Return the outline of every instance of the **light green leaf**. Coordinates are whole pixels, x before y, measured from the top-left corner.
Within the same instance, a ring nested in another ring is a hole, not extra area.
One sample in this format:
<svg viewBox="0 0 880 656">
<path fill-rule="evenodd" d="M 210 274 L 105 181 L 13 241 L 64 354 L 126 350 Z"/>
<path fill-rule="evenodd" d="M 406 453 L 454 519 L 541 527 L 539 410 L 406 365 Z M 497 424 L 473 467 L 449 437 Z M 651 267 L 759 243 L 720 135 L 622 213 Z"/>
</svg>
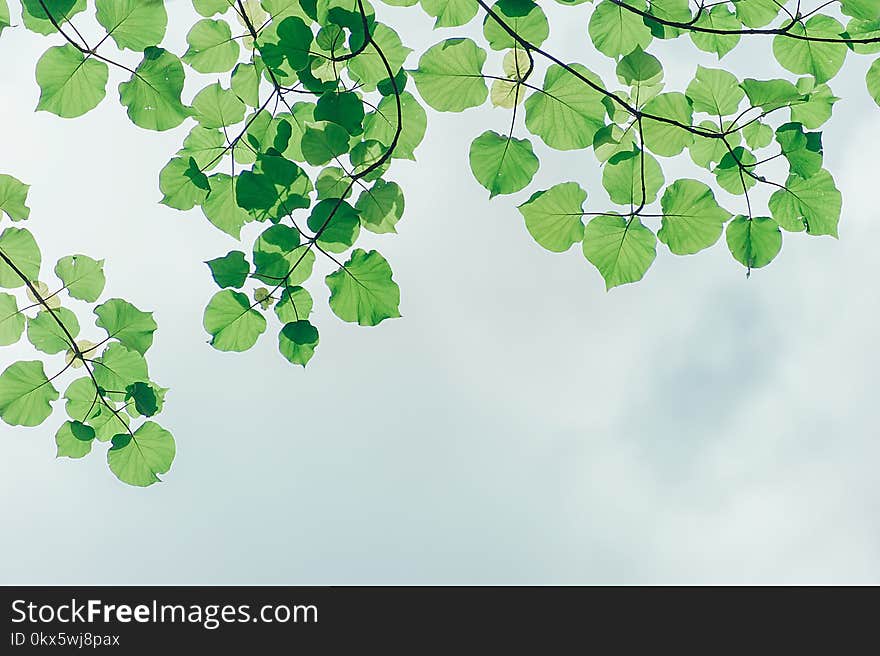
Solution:
<svg viewBox="0 0 880 656">
<path fill-rule="evenodd" d="M 27 197 L 30 186 L 23 183 L 16 178 L 12 176 L 4 174 L 0 174 L 0 212 L 4 213 L 13 221 L 18 221 L 28 219 L 31 210 L 26 205 Z"/>
<path fill-rule="evenodd" d="M 103 270 L 104 260 L 98 261 L 84 255 L 73 255 L 59 259 L 55 268 L 55 273 L 63 283 L 71 297 L 89 302 L 95 302 L 103 291 L 106 282 Z"/>
<path fill-rule="evenodd" d="M 469 155 L 470 166 L 475 177 L 490 193 L 490 198 L 500 194 L 510 194 L 521 190 L 529 184 L 539 168 L 539 163 L 528 140 L 501 135 L 492 131 L 486 131 L 472 142 Z"/>
<path fill-rule="evenodd" d="M 153 338 L 157 325 L 150 312 L 142 312 L 125 300 L 116 298 L 109 300 L 95 308 L 94 312 L 98 317 L 95 325 L 106 330 L 109 338 L 114 339 L 143 355 L 152 344 Z"/>
<path fill-rule="evenodd" d="M 538 136 L 550 147 L 561 150 L 583 149 L 592 145 L 596 132 L 604 126 L 606 112 L 602 100 L 603 96 L 589 87 L 578 76 L 553 63 L 548 69 L 544 79 L 543 92 L 534 92 L 525 100 L 526 125 L 530 132 Z M 570 67 L 583 77 L 601 86 L 601 80 L 582 65 L 576 64 Z"/>
<path fill-rule="evenodd" d="M 458 38 L 446 40 L 432 47 L 422 55 L 419 61 L 419 68 L 411 73 L 420 94 L 426 103 L 436 110 L 441 111 L 459 112 L 483 104 L 488 96 L 488 88 L 482 76 L 482 69 L 486 59 L 486 53 L 471 40 Z"/>
<path fill-rule="evenodd" d="M 55 309 L 51 313 L 46 310 L 41 310 L 32 318 L 28 319 L 27 335 L 30 342 L 39 350 L 45 353 L 54 354 L 70 349 L 70 337 L 76 338 L 80 331 L 80 327 L 75 314 L 64 307 Z"/>
<path fill-rule="evenodd" d="M 96 435 L 95 430 L 89 426 L 77 421 L 65 421 L 58 430 L 55 437 L 57 448 L 57 457 L 67 457 L 75 459 L 81 458 L 88 454 L 91 450 L 93 441 Z"/>
<path fill-rule="evenodd" d="M 635 282 L 642 278 L 656 256 L 656 238 L 653 232 L 641 224 L 640 220 L 636 217 L 627 218 L 614 215 L 603 215 L 592 219 L 586 226 L 583 243 L 584 256 L 599 270 L 605 280 L 607 290 L 619 285 Z"/>
<path fill-rule="evenodd" d="M 151 46 L 157 46 L 164 37 L 167 24 L 167 15 L 163 0 L 96 0 L 96 16 L 98 21 L 121 49 L 129 49 L 140 52 Z"/>
<path fill-rule="evenodd" d="M 650 43 L 652 39 L 651 31 L 645 23 L 640 15 L 625 9 L 610 0 L 604 0 L 595 7 L 590 19 L 588 30 L 594 46 L 601 52 L 607 56 L 615 59 L 630 53 L 638 47 L 644 50 Z M 640 9 L 645 9 L 645 3 L 640 0 L 630 0 L 630 4 Z"/>
<path fill-rule="evenodd" d="M 238 61 L 239 53 L 239 43 L 233 39 L 229 24 L 221 20 L 204 19 L 196 23 L 190 30 L 187 36 L 188 49 L 181 59 L 201 73 L 217 73 L 229 71 Z"/>
<path fill-rule="evenodd" d="M 756 217 L 752 219 L 742 215 L 737 217 L 727 225 L 726 236 L 729 249 L 734 258 L 749 269 L 760 268 L 770 263 L 781 250 L 782 242 L 782 236 L 779 227 L 774 220 L 766 217 Z"/>
<path fill-rule="evenodd" d="M 204 319 L 204 328 L 212 337 L 210 343 L 217 350 L 238 352 L 245 351 L 252 347 L 260 336 L 266 329 L 266 319 L 256 310 L 251 308 L 251 303 L 244 294 L 227 289 L 219 292 L 213 296 L 205 310 Z"/>
<path fill-rule="evenodd" d="M 9 288 L 17 288 L 26 284 L 19 274 L 20 273 L 29 281 L 36 281 L 39 277 L 41 262 L 41 253 L 31 233 L 27 229 L 7 228 L 0 236 L 0 253 L 6 257 L 0 261 L 0 287 Z M 5 260 L 7 257 L 16 267 L 11 267 Z"/>
<path fill-rule="evenodd" d="M 151 130 L 162 131 L 174 128 L 181 124 L 191 113 L 181 102 L 181 95 L 184 84 L 184 71 L 180 60 L 173 54 L 160 48 L 150 47 L 144 51 L 143 60 L 130 80 L 119 85 L 120 101 L 126 107 L 129 118 L 140 127 Z"/>
<path fill-rule="evenodd" d="M 832 176 L 828 171 L 822 169 L 807 179 L 795 175 L 790 176 L 786 184 L 786 189 L 779 189 L 770 196 L 769 205 L 773 217 L 778 224 L 788 231 L 801 231 L 806 229 L 808 234 L 838 236 L 838 224 L 841 212 L 842 198 L 834 183 Z"/>
<path fill-rule="evenodd" d="M 519 211 L 523 215 L 527 229 L 538 244 L 553 252 L 565 252 L 575 243 L 582 241 L 584 236 L 583 207 L 588 194 L 576 182 L 566 182 L 554 186 L 547 190 L 536 192 L 526 202 L 519 206 Z"/>
<path fill-rule="evenodd" d="M 773 41 L 773 53 L 779 63 L 786 69 L 794 73 L 813 75 L 818 83 L 823 83 L 834 77 L 843 65 L 848 49 L 846 44 L 794 39 L 778 34 Z M 805 24 L 797 23 L 791 29 L 792 34 L 828 39 L 839 39 L 845 28 L 836 20 L 821 13 L 808 19 Z"/>
<path fill-rule="evenodd" d="M 36 426 L 42 423 L 52 413 L 51 402 L 59 399 L 59 393 L 45 376 L 42 361 L 19 361 L 6 368 L 0 377 L 0 419 L 11 425 Z"/>
<path fill-rule="evenodd" d="M 313 355 L 319 340 L 318 330 L 308 321 L 302 320 L 285 324 L 279 334 L 279 350 L 286 359 L 292 363 L 305 367 Z"/>
<path fill-rule="evenodd" d="M 26 320 L 25 315 L 20 312 L 18 308 L 16 299 L 13 295 L 5 293 L 0 293 L 0 346 L 5 346 L 13 344 L 19 341 L 25 328 Z"/>
<path fill-rule="evenodd" d="M 48 49 L 36 64 L 36 78 L 41 90 L 41 94 L 36 109 L 50 112 L 64 118 L 72 118 L 81 116 L 97 106 L 105 96 L 108 77 L 108 64 L 93 58 L 86 59 L 82 52 L 69 43 Z"/>
<path fill-rule="evenodd" d="M 393 281 L 391 269 L 384 257 L 376 251 L 367 252 L 361 249 L 355 249 L 345 266 L 326 277 L 326 282 L 331 292 L 329 303 L 332 310 L 341 319 L 348 322 L 356 322 L 363 326 L 374 326 L 386 319 L 399 317 L 400 290 L 397 284 Z"/>
<path fill-rule="evenodd" d="M 161 481 L 158 475 L 166 473 L 170 468 L 175 456 L 176 450 L 174 439 L 170 433 L 154 422 L 148 421 L 138 428 L 133 435 L 121 434 L 113 438 L 113 443 L 107 454 L 108 465 L 112 472 L 123 482 L 134 486 L 145 487 Z"/>
<path fill-rule="evenodd" d="M 683 179 L 675 182 L 667 188 L 661 200 L 661 204 L 663 211 L 662 226 L 657 235 L 661 242 L 665 243 L 674 254 L 681 255 L 693 254 L 716 243 L 722 232 L 724 222 L 731 218 L 730 214 L 719 206 L 711 189 L 703 183 L 695 180 Z"/>
</svg>

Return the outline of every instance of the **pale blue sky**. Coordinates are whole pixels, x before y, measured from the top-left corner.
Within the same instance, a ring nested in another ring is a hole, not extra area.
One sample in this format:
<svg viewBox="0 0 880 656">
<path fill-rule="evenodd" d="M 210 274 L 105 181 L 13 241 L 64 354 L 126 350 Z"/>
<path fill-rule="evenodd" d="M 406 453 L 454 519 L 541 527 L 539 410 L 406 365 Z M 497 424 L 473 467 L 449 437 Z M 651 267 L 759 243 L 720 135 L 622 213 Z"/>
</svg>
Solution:
<svg viewBox="0 0 880 656">
<path fill-rule="evenodd" d="M 606 293 L 601 278 L 576 249 L 562 256 L 545 252 L 530 239 L 515 208 L 529 193 L 490 200 L 467 169 L 467 145 L 484 129 L 506 130 L 507 113 L 487 109 L 454 116 L 429 112 L 429 131 L 415 164 L 395 163 L 392 176 L 404 187 L 408 207 L 397 236 L 368 239 L 388 257 L 403 292 L 402 318 L 369 330 L 340 323 L 326 307 L 327 290 L 314 283 L 321 346 L 307 370 L 285 364 L 270 332 L 252 352 L 234 355 L 212 351 L 201 326 L 202 309 L 214 290 L 204 261 L 236 247 L 235 241 L 212 228 L 198 212 L 183 213 L 158 205 L 157 173 L 178 146 L 187 128 L 159 135 L 133 127 L 112 96 L 97 110 L 74 122 L 35 112 L 34 62 L 52 41 L 12 28 L 0 37 L 4 137 L 0 169 L 33 184 L 31 225 L 49 262 L 74 251 L 107 258 L 108 291 L 154 311 L 160 327 L 150 361 L 153 378 L 172 389 L 162 419 L 178 440 L 178 457 L 165 483 L 143 490 L 122 486 L 108 471 L 101 450 L 81 461 L 55 460 L 54 419 L 36 430 L 0 426 L 4 456 L 0 464 L 0 583 L 507 583 L 598 582 L 879 582 L 880 574 L 877 484 L 878 441 L 875 252 L 880 235 L 875 198 L 880 121 L 862 80 L 870 58 L 851 57 L 832 89 L 843 98 L 824 134 L 825 160 L 845 197 L 840 240 L 786 235 L 782 256 L 748 280 L 722 244 L 695 257 L 674 257 L 663 247 L 644 282 Z M 587 7 L 554 8 L 553 47 L 603 73 L 611 69 L 586 41 Z M 543 147 L 536 188 L 575 178 L 602 204 L 598 167 L 591 153 L 555 154 Z M 682 89 L 698 64 L 714 62 L 683 42 L 661 44 L 670 88 Z M 440 39 L 417 8 L 380 11 L 418 51 Z M 723 60 L 742 77 L 779 75 L 766 42 Z M 686 161 L 667 166 L 667 180 L 695 173 Z M 23 346 L 3 349 L 3 362 L 31 354 Z M 171 15 L 188 21 L 188 4 L 177 2 Z M 179 53 L 183 33 L 178 27 L 168 41 Z"/>
</svg>

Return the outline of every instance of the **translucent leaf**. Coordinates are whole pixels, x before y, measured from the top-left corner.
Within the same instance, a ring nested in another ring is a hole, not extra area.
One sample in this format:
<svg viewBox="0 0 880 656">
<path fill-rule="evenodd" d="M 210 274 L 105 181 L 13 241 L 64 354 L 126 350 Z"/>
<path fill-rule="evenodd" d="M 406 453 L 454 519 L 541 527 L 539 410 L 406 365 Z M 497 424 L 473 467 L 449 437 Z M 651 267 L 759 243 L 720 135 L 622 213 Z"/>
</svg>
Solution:
<svg viewBox="0 0 880 656">
<path fill-rule="evenodd" d="M 207 262 L 212 274 L 213 278 L 220 288 L 229 287 L 240 288 L 245 282 L 250 271 L 250 267 L 243 252 L 237 251 L 232 251 L 222 257 L 213 259 Z"/>
<path fill-rule="evenodd" d="M 438 111 L 458 112 L 483 104 L 488 96 L 488 89 L 482 75 L 482 69 L 487 54 L 471 40 L 458 38 L 446 40 L 432 47 L 423 54 L 419 61 L 419 68 L 411 73 L 420 94 L 426 103 Z"/>
<path fill-rule="evenodd" d="M 42 423 L 52 412 L 51 403 L 59 398 L 59 393 L 45 376 L 42 361 L 19 361 L 6 368 L 0 376 L 0 419 L 11 425 L 36 426 Z"/>
<path fill-rule="evenodd" d="M 778 225 L 772 219 L 765 217 L 750 218 L 745 216 L 738 216 L 727 225 L 726 236 L 728 246 L 733 257 L 749 269 L 764 267 L 771 262 L 782 248 L 782 236 Z"/>
<path fill-rule="evenodd" d="M 325 278 L 331 293 L 329 304 L 334 313 L 344 321 L 357 323 L 363 326 L 374 326 L 386 319 L 399 317 L 400 290 L 392 278 L 392 271 L 386 260 L 376 251 L 367 252 L 361 249 L 355 249 L 345 266 Z"/>
<path fill-rule="evenodd" d="M 251 308 L 251 303 L 244 294 L 227 289 L 219 292 L 213 296 L 205 310 L 204 319 L 205 330 L 212 335 L 211 344 L 215 349 L 222 351 L 246 351 L 254 345 L 259 337 L 266 329 L 266 320 L 259 312 Z"/>
<path fill-rule="evenodd" d="M 63 283 L 71 297 L 89 302 L 95 302 L 103 291 L 106 282 L 103 270 L 104 260 L 98 261 L 84 255 L 72 255 L 60 259 L 56 264 L 55 273 Z"/>
<path fill-rule="evenodd" d="M 302 320 L 285 324 L 279 333 L 279 350 L 289 362 L 305 367 L 313 355 L 319 340 L 318 330 L 308 321 Z"/>
<path fill-rule="evenodd" d="M 12 176 L 4 174 L 0 174 L 0 212 L 4 213 L 13 221 L 25 220 L 29 217 L 30 211 L 26 204 L 28 192 L 30 187 Z"/>
<path fill-rule="evenodd" d="M 79 333 L 80 327 L 75 314 L 66 308 L 59 308 L 50 312 L 46 310 L 41 310 L 32 318 L 28 320 L 27 335 L 30 342 L 39 350 L 45 353 L 54 354 L 70 349 L 71 338 L 75 339 Z"/>
<path fill-rule="evenodd" d="M 65 421 L 58 430 L 55 437 L 57 449 L 57 457 L 67 457 L 75 459 L 81 458 L 90 453 L 96 434 L 94 428 L 77 421 Z"/>
<path fill-rule="evenodd" d="M 187 35 L 187 41 L 189 48 L 181 59 L 201 73 L 216 73 L 229 71 L 237 62 L 239 55 L 239 43 L 233 39 L 230 27 L 226 21 L 205 19 L 198 22 L 192 27 Z"/>
<path fill-rule="evenodd" d="M 119 342 L 143 355 L 152 344 L 153 334 L 158 327 L 150 312 L 142 312 L 128 302 L 118 298 L 109 300 L 95 308 L 94 312 L 98 317 L 96 325 L 106 330 L 109 338 L 118 340 Z"/>
<path fill-rule="evenodd" d="M 119 85 L 120 101 L 127 109 L 129 118 L 140 127 L 151 130 L 162 131 L 174 128 L 181 124 L 191 113 L 181 102 L 181 95 L 184 84 L 184 73 L 182 64 L 176 56 L 162 48 L 150 47 L 144 51 L 143 60 L 130 80 Z"/>
<path fill-rule="evenodd" d="M 554 252 L 564 252 L 574 244 L 582 241 L 584 236 L 583 207 L 588 194 L 576 182 L 566 182 L 554 186 L 547 190 L 536 192 L 526 202 L 519 206 L 519 211 L 523 215 L 527 229 L 534 239 L 543 247 Z"/>
<path fill-rule="evenodd" d="M 583 247 L 584 256 L 599 270 L 605 280 L 607 290 L 619 285 L 635 282 L 642 278 L 656 256 L 656 237 L 649 229 L 642 225 L 637 217 L 626 218 L 614 215 L 603 215 L 592 219 L 585 228 Z"/>
<path fill-rule="evenodd" d="M 36 281 L 39 277 L 41 262 L 41 253 L 31 233 L 27 229 L 7 228 L 0 236 L 0 252 L 14 264 L 14 269 L 5 259 L 0 259 L 0 287 L 9 288 L 17 288 L 26 284 L 22 278 L 22 274 L 28 281 Z"/>
<path fill-rule="evenodd" d="M 163 0 L 96 0 L 96 17 L 98 21 L 121 49 L 129 49 L 140 52 L 151 46 L 157 46 L 164 37 L 167 24 L 167 15 Z"/>
<path fill-rule="evenodd" d="M 472 171 L 475 177 L 490 193 L 490 198 L 500 194 L 510 194 L 521 190 L 529 184 L 539 168 L 539 163 L 528 140 L 501 135 L 493 131 L 487 131 L 473 141 L 470 148 L 469 159 Z"/>
<path fill-rule="evenodd" d="M 148 421 L 138 428 L 133 435 L 121 434 L 113 438 L 112 446 L 108 451 L 107 458 L 109 468 L 121 481 L 134 486 L 146 487 L 160 481 L 158 475 L 166 473 L 170 468 L 175 456 L 176 450 L 174 439 L 170 433 L 154 422 Z"/>
<path fill-rule="evenodd" d="M 656 235 L 674 254 L 683 255 L 696 253 L 716 243 L 723 231 L 723 223 L 732 218 L 730 214 L 719 206 L 711 189 L 703 183 L 695 180 L 683 179 L 675 182 L 667 188 L 661 200 L 663 212 L 661 228 Z"/>
<path fill-rule="evenodd" d="M 83 53 L 70 43 L 48 49 L 36 64 L 36 78 L 41 90 L 41 94 L 36 109 L 50 112 L 66 119 L 81 116 L 97 106 L 104 97 L 109 73 L 107 64 L 94 58 L 86 59 Z"/>
<path fill-rule="evenodd" d="M 16 299 L 13 295 L 0 292 L 0 346 L 5 346 L 13 344 L 19 341 L 24 331 L 26 323 L 26 316 L 19 311 Z"/>
</svg>

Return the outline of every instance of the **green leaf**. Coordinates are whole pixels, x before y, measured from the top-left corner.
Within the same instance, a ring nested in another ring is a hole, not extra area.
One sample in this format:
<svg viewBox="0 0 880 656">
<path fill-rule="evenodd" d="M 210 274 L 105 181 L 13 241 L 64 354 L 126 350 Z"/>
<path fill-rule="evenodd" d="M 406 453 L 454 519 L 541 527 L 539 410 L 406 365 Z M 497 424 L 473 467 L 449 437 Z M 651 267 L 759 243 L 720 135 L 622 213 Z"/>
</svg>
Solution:
<svg viewBox="0 0 880 656">
<path fill-rule="evenodd" d="M 7 228 L 0 236 L 0 252 L 12 261 L 18 270 L 30 281 L 36 281 L 39 277 L 41 262 L 41 253 L 31 233 L 27 229 Z M 26 284 L 18 274 L 6 261 L 0 260 L 0 287 L 9 288 L 17 288 Z"/>
<path fill-rule="evenodd" d="M 636 217 L 627 218 L 615 215 L 603 215 L 592 219 L 586 226 L 583 243 L 583 251 L 585 256 L 599 271 L 605 280 L 607 290 L 619 285 L 635 282 L 642 278 L 656 256 L 656 238 L 653 232 L 641 224 L 640 220 Z"/>
<path fill-rule="evenodd" d="M 126 386 L 126 400 L 133 400 L 138 414 L 145 416 L 154 416 L 159 410 L 159 401 L 156 392 L 149 383 L 140 381 Z"/>
<path fill-rule="evenodd" d="M 152 344 L 153 334 L 158 327 L 150 312 L 142 312 L 130 303 L 121 299 L 116 298 L 109 300 L 95 308 L 94 312 L 98 317 L 95 325 L 106 330 L 110 339 L 114 339 L 143 355 Z"/>
<path fill-rule="evenodd" d="M 120 101 L 126 107 L 129 118 L 140 127 L 151 130 L 162 131 L 174 128 L 181 124 L 191 113 L 181 102 L 181 95 L 184 84 L 184 71 L 181 62 L 175 55 L 161 48 L 149 47 L 144 52 L 143 60 L 130 80 L 119 85 Z"/>
<path fill-rule="evenodd" d="M 75 459 L 82 458 L 90 452 L 92 447 L 92 442 L 96 435 L 95 430 L 89 426 L 77 421 L 65 421 L 58 430 L 55 437 L 57 448 L 57 453 L 56 457 L 67 457 Z"/>
<path fill-rule="evenodd" d="M 242 227 L 252 218 L 242 206 L 242 202 L 238 197 L 244 184 L 246 197 L 250 172 L 243 172 L 240 177 L 234 178 L 224 173 L 213 174 L 209 179 L 210 193 L 202 204 L 202 209 L 205 216 L 214 226 L 238 240 Z"/>
<path fill-rule="evenodd" d="M 13 344 L 19 341 L 25 328 L 26 322 L 26 318 L 24 314 L 19 311 L 16 299 L 13 295 L 5 293 L 0 293 L 0 346 L 5 346 Z"/>
<path fill-rule="evenodd" d="M 525 221 L 526 228 L 538 244 L 553 252 L 563 252 L 569 249 L 574 243 L 581 242 L 584 236 L 583 207 L 588 194 L 576 182 L 566 182 L 554 186 L 547 190 L 537 192 L 518 208 Z"/>
<path fill-rule="evenodd" d="M 530 0 L 500 0 L 492 6 L 493 12 L 522 39 L 538 47 L 548 38 L 550 30 L 546 15 L 536 3 Z M 521 46 L 498 22 L 487 13 L 484 20 L 483 33 L 493 50 L 503 50 Z"/>
<path fill-rule="evenodd" d="M 691 100 L 694 111 L 707 113 L 716 116 L 724 116 L 736 113 L 745 94 L 736 77 L 727 71 L 698 66 L 696 75 L 687 88 L 686 95 Z"/>
<path fill-rule="evenodd" d="M 301 145 L 302 151 L 306 161 L 311 165 L 318 166 L 326 164 L 335 158 L 345 154 L 349 149 L 349 134 L 341 127 L 333 123 L 326 123 L 307 126 L 302 136 Z"/>
<path fill-rule="evenodd" d="M 569 150 L 586 148 L 592 145 L 596 132 L 604 126 L 605 112 L 601 94 L 587 86 L 581 79 L 561 66 L 552 64 L 548 69 L 544 79 L 543 92 L 535 92 L 527 98 L 525 104 L 527 128 L 551 147 L 560 150 Z M 570 67 L 583 77 L 601 86 L 601 80 L 582 65 L 576 64 Z"/>
<path fill-rule="evenodd" d="M 478 6 L 475 0 L 420 0 L 422 8 L 430 15 L 436 18 L 434 28 L 462 26 L 468 23 L 475 17 L 478 11 Z"/>
<path fill-rule="evenodd" d="M 866 74 L 866 81 L 868 92 L 877 104 L 880 105 L 880 59 L 876 59 L 870 66 Z"/>
<path fill-rule="evenodd" d="M 285 225 L 275 225 L 264 231 L 254 243 L 253 260 L 255 271 L 254 278 L 271 285 L 282 284 L 295 285 L 307 280 L 311 273 L 315 255 L 307 245 L 300 245 L 299 231 Z"/>
<path fill-rule="evenodd" d="M 720 59 L 738 44 L 740 37 L 739 33 L 729 34 L 725 32 L 735 32 L 741 29 L 740 20 L 725 5 L 721 4 L 713 7 L 707 11 L 703 11 L 695 22 L 695 26 L 709 30 L 717 30 L 717 32 L 701 32 L 693 31 L 689 32 L 691 40 L 701 50 L 715 54 Z"/>
<path fill-rule="evenodd" d="M 636 149 L 632 151 L 619 153 L 610 159 L 603 169 L 602 183 L 613 202 L 622 205 L 638 205 L 651 203 L 655 200 L 664 180 L 660 166 L 652 156 Z M 644 185 L 642 181 L 644 171 Z"/>
<path fill-rule="evenodd" d="M 671 119 L 678 125 L 674 125 L 663 121 L 646 118 L 642 121 L 644 145 L 653 152 L 662 156 L 674 156 L 680 153 L 693 142 L 693 134 L 680 128 L 679 125 L 691 126 L 692 122 L 692 111 L 690 103 L 685 95 L 677 92 L 659 94 L 649 101 L 644 107 L 645 114 Z"/>
<path fill-rule="evenodd" d="M 240 288 L 246 281 L 250 271 L 250 267 L 243 252 L 238 251 L 232 251 L 222 257 L 213 259 L 207 262 L 212 274 L 212 276 L 217 285 L 222 288 L 229 287 Z"/>
<path fill-rule="evenodd" d="M 757 182 L 747 171 L 754 172 L 754 166 L 757 160 L 753 153 L 742 147 L 737 147 L 723 156 L 714 170 L 718 184 L 725 190 L 734 195 L 741 195 L 754 186 Z"/>
<path fill-rule="evenodd" d="M 778 108 L 800 102 L 804 95 L 790 82 L 786 80 L 765 80 L 745 79 L 741 84 L 753 106 L 761 108 L 768 112 Z"/>
<path fill-rule="evenodd" d="M 0 0 L 0 36 L 3 30 L 11 25 L 8 5 L 7 5 L 5 0 Z"/>
<path fill-rule="evenodd" d="M 86 59 L 82 52 L 69 43 L 48 49 L 36 64 L 36 78 L 41 90 L 41 94 L 36 109 L 50 112 L 64 118 L 72 118 L 80 116 L 95 108 L 105 96 L 108 77 L 108 64 L 93 58 Z"/>
<path fill-rule="evenodd" d="M 30 342 L 39 350 L 45 353 L 54 354 L 70 349 L 70 341 L 68 334 L 75 339 L 79 333 L 80 328 L 76 315 L 66 308 L 57 308 L 51 312 L 44 310 L 39 311 L 34 317 L 28 320 L 27 335 Z"/>
<path fill-rule="evenodd" d="M 239 53 L 239 43 L 233 39 L 230 27 L 225 21 L 219 20 L 204 19 L 199 21 L 192 27 L 187 35 L 187 41 L 189 48 L 181 59 L 201 73 L 217 73 L 229 71 L 238 61 Z"/>
<path fill-rule="evenodd" d="M 288 287 L 282 292 L 281 297 L 274 309 L 277 316 L 282 323 L 288 323 L 300 321 L 308 318 L 312 311 L 313 307 L 313 299 L 307 290 L 299 286 Z"/>
<path fill-rule="evenodd" d="M 84 255 L 73 255 L 59 259 L 55 267 L 55 273 L 63 283 L 71 297 L 89 302 L 95 302 L 103 291 L 106 282 L 103 270 L 104 260 L 98 261 Z"/>
<path fill-rule="evenodd" d="M 13 221 L 25 220 L 29 217 L 30 211 L 26 204 L 28 192 L 30 187 L 12 176 L 4 174 L 0 174 L 0 212 L 4 213 Z"/>
<path fill-rule="evenodd" d="M 391 269 L 384 257 L 376 251 L 367 252 L 361 249 L 355 249 L 345 266 L 326 277 L 326 282 L 331 292 L 329 303 L 332 310 L 342 321 L 355 322 L 363 326 L 374 326 L 386 319 L 399 317 L 400 290 L 397 284 L 393 281 Z"/>
<path fill-rule="evenodd" d="M 279 349 L 283 356 L 290 362 L 305 367 L 314 354 L 319 340 L 318 330 L 308 321 L 303 320 L 285 324 L 279 334 Z"/>
<path fill-rule="evenodd" d="M 185 158 L 177 157 L 170 160 L 160 172 L 159 177 L 159 187 L 163 194 L 162 204 L 184 211 L 191 209 L 204 201 L 211 187 L 205 188 L 204 177 L 199 170 L 197 165 L 193 167 L 195 161 L 193 157 Z"/>
<path fill-rule="evenodd" d="M 87 8 L 86 0 L 43 0 L 42 4 L 39 0 L 22 0 L 22 16 L 24 24 L 31 31 L 44 35 L 54 34 L 58 31 L 53 22 L 63 26 L 71 17 L 83 11 Z M 45 8 L 49 10 L 48 15 Z"/>
<path fill-rule="evenodd" d="M 126 388 L 137 382 L 148 382 L 148 368 L 144 357 L 138 352 L 127 347 L 120 343 L 111 343 L 104 351 L 100 358 L 96 359 L 94 363 L 93 373 L 95 381 L 112 399 L 124 399 Z"/>
<path fill-rule="evenodd" d="M 674 254 L 681 255 L 693 254 L 715 244 L 723 232 L 723 224 L 732 217 L 728 212 L 719 206 L 711 189 L 704 183 L 688 179 L 683 179 L 675 182 L 667 188 L 661 200 L 663 213 L 662 226 L 657 235 L 661 242 L 665 243 Z"/>
<path fill-rule="evenodd" d="M 500 194 L 509 194 L 522 190 L 530 183 L 539 167 L 539 163 L 528 140 L 504 136 L 492 131 L 486 131 L 472 142 L 469 154 L 470 166 L 475 177 L 490 193 L 490 198 Z"/>
<path fill-rule="evenodd" d="M 842 198 L 834 183 L 832 176 L 828 171 L 821 169 L 809 178 L 805 179 L 795 175 L 790 176 L 786 184 L 786 188 L 778 190 L 770 196 L 769 207 L 773 217 L 778 224 L 788 231 L 801 231 L 806 229 L 809 234 L 838 236 L 838 225 L 842 204 Z"/>
<path fill-rule="evenodd" d="M 343 127 L 350 135 L 358 135 L 363 132 L 364 110 L 363 102 L 355 92 L 341 92 L 339 93 L 329 93 L 321 96 L 317 102 L 314 115 L 316 121 L 328 121 Z"/>
<path fill-rule="evenodd" d="M 782 242 L 782 236 L 779 227 L 774 220 L 766 217 L 756 217 L 752 219 L 742 215 L 737 217 L 728 224 L 726 232 L 726 237 L 729 249 L 734 258 L 749 269 L 760 268 L 770 263 L 781 250 Z"/>
<path fill-rule="evenodd" d="M 11 425 L 36 426 L 42 423 L 52 412 L 51 402 L 59 399 L 59 393 L 45 376 L 42 361 L 19 361 L 6 368 L 0 376 L 0 419 Z"/>
<path fill-rule="evenodd" d="M 419 61 L 419 68 L 411 73 L 422 99 L 437 111 L 459 112 L 472 107 L 482 105 L 488 97 L 488 88 L 482 76 L 482 69 L 486 59 L 486 53 L 472 40 L 459 38 L 446 40 L 437 44 L 424 53 Z"/>
<path fill-rule="evenodd" d="M 174 439 L 170 433 L 154 422 L 148 421 L 136 430 L 132 436 L 121 434 L 113 438 L 113 443 L 107 454 L 108 465 L 112 472 L 123 482 L 134 486 L 145 487 L 161 481 L 158 475 L 166 473 L 170 468 L 175 456 L 176 450 Z"/>
<path fill-rule="evenodd" d="M 237 124 L 243 120 L 246 108 L 244 103 L 229 89 L 225 89 L 217 82 L 202 89 L 193 100 L 192 107 L 195 117 L 204 128 L 223 128 Z"/>
<path fill-rule="evenodd" d="M 773 41 L 773 53 L 780 65 L 793 73 L 813 75 L 818 83 L 823 83 L 834 77 L 843 65 L 848 49 L 844 43 L 834 43 L 794 39 L 778 34 Z M 791 29 L 791 34 L 827 39 L 839 39 L 845 28 L 837 20 L 822 14 L 811 16 L 803 26 L 799 21 Z"/>
<path fill-rule="evenodd" d="M 314 207 L 308 219 L 307 224 L 310 230 L 317 235 L 319 231 L 318 244 L 326 250 L 336 253 L 344 252 L 354 244 L 359 234 L 360 226 L 358 211 L 346 202 L 339 199 L 330 198 L 319 201 Z"/>
<path fill-rule="evenodd" d="M 227 289 L 219 292 L 214 295 L 206 308 L 204 316 L 204 328 L 212 337 L 210 344 L 217 350 L 238 352 L 245 351 L 252 347 L 260 336 L 266 329 L 266 321 L 262 314 L 251 308 L 251 303 L 244 294 Z"/>
<path fill-rule="evenodd" d="M 161 42 L 165 34 L 167 23 L 167 15 L 163 0 L 96 0 L 96 18 L 121 49 L 129 49 L 140 52 L 151 46 L 156 46 Z"/>
<path fill-rule="evenodd" d="M 594 46 L 601 52 L 607 56 L 615 59 L 628 54 L 637 48 L 645 49 L 650 43 L 652 39 L 651 31 L 645 24 L 641 16 L 625 9 L 610 0 L 603 0 L 595 8 L 590 18 L 588 30 Z M 631 5 L 641 9 L 645 9 L 645 3 L 638 0 L 631 0 Z"/>
<path fill-rule="evenodd" d="M 395 182 L 387 182 L 380 179 L 375 182 L 372 188 L 363 190 L 354 206 L 360 214 L 361 222 L 366 229 L 377 234 L 396 233 L 396 226 L 403 214 L 405 207 L 404 197 L 401 188 Z"/>
<path fill-rule="evenodd" d="M 401 106 L 402 126 L 392 157 L 400 159 L 415 159 L 414 151 L 422 141 L 426 132 L 427 118 L 425 110 L 409 92 L 403 91 L 399 98 Z M 393 97 L 384 97 L 375 110 L 364 118 L 364 138 L 378 141 L 386 147 L 391 147 L 397 128 L 397 100 Z"/>
</svg>

